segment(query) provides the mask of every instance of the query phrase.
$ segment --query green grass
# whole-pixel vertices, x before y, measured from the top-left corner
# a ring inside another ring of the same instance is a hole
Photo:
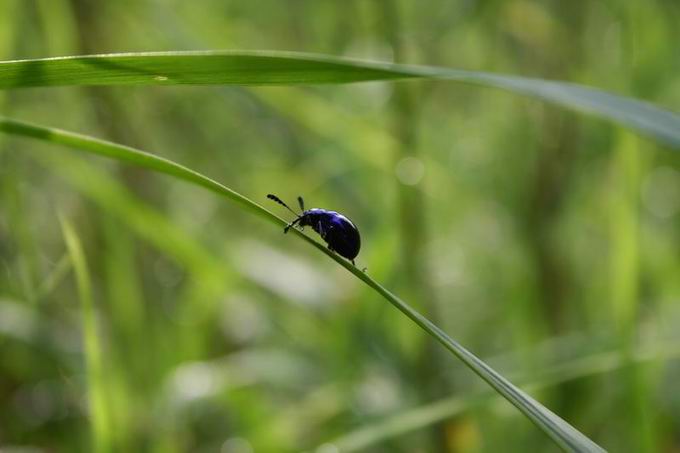
[[[448,80],[498,88],[589,113],[614,121],[638,131],[673,148],[680,148],[680,115],[645,102],[570,83],[434,67],[393,64],[287,52],[204,51],[130,54],[117,54],[0,62],[0,89],[59,86],[164,85],[284,85],[339,84],[356,82],[416,79]]]
[[[360,428],[332,441],[342,452],[361,451],[379,444],[387,439],[400,436],[409,431],[421,429],[439,421],[445,420],[485,404],[498,397],[487,391],[469,395],[452,397],[406,411]],[[595,354],[564,362],[542,370],[539,375],[517,377],[517,381],[532,391],[536,391],[575,379],[614,371],[652,361],[674,359],[680,356],[680,343],[672,341],[664,343],[646,345],[631,352],[616,350]]]
[[[677,45],[680,8],[672,2],[542,3],[521,1],[491,2],[236,2],[110,2],[8,0],[0,5],[0,191],[0,448],[69,451],[509,451],[672,451],[678,439],[677,401],[680,177],[677,169],[680,134]],[[301,193],[310,206],[337,209],[359,224],[363,242],[356,268],[330,252],[314,234],[281,234],[288,213],[264,200],[268,192],[290,200]]]
[[[297,230],[293,230],[297,236],[312,245],[352,273],[439,342],[500,394],[516,407],[566,451],[603,451],[597,445],[523,391],[516,387],[405,302],[374,280],[369,275]],[[147,169],[164,173],[208,189],[237,203],[246,209],[261,216],[280,228],[287,223],[251,200],[221,184],[181,165],[154,155],[113,143],[60,130],[0,118],[0,131],[12,134],[36,138],[125,162]],[[94,334],[93,319],[88,319],[86,336],[90,363],[96,384],[95,396],[101,394],[99,355],[99,347],[90,346]],[[72,251],[72,259],[78,258],[77,266],[82,299],[90,301],[89,286],[85,285],[84,261]],[[105,425],[100,416],[95,416],[95,439],[108,438],[101,431]],[[98,405],[94,408],[99,415],[104,409]],[[75,241],[71,233],[68,240]],[[84,307],[90,307],[91,303],[84,303]]]
[[[74,270],[80,303],[83,329],[82,335],[86,364],[88,412],[92,427],[91,432],[92,451],[99,452],[106,452],[111,451],[112,426],[110,422],[109,396],[111,391],[106,378],[106,370],[103,357],[107,354],[102,350],[100,329],[98,324],[89,272],[84,252],[77,234],[71,225],[65,219],[59,218],[65,242]]]

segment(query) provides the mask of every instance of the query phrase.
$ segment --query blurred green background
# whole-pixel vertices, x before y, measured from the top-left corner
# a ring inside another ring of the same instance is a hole
[[[602,121],[498,91],[444,82],[406,82],[287,88],[181,87],[45,88],[0,92],[0,112],[7,116],[89,134],[156,153],[202,172],[287,217],[288,213],[264,198],[270,191],[290,202],[302,194],[309,205],[342,211],[359,226],[364,244],[356,264],[407,300],[454,337],[606,449],[624,452],[680,452],[680,155]],[[0,136],[0,449],[28,451],[312,451],[495,452],[556,451],[556,447],[514,408],[490,395],[476,377],[388,304],[342,269],[302,243],[210,193],[158,175],[40,143]],[[680,2],[673,0],[530,1],[526,0],[316,1],[0,0],[0,59],[132,51],[200,49],[281,49],[508,73],[578,82],[680,110]],[[95,323],[82,316],[73,266],[57,216],[71,224],[88,264]],[[101,369],[86,365],[85,349],[98,346]]]

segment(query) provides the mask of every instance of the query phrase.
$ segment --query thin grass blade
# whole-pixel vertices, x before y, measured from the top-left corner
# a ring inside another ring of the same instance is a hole
[[[92,85],[272,85],[339,84],[368,81],[380,81],[416,79],[446,80],[496,88],[535,98],[564,107],[592,114],[632,129],[672,148],[680,149],[680,115],[646,102],[571,83],[438,67],[395,64],[303,53],[268,51],[201,51],[194,52],[136,53],[64,57],[0,62],[0,89],[35,87]]]
[[[84,253],[77,233],[68,221],[60,216],[60,222],[66,246],[75,274],[82,315],[83,337],[86,365],[88,405],[89,417],[91,421],[93,452],[105,452],[112,451],[111,446],[112,435],[107,402],[105,377],[102,360],[102,350],[99,336],[89,273]]]
[[[299,231],[291,230],[298,237],[306,241],[348,270],[374,290],[438,341],[501,395],[516,407],[551,438],[558,445],[566,451],[583,452],[600,452],[604,450],[566,422],[514,385],[461,345],[410,306],[366,274]],[[132,148],[70,132],[16,121],[0,117],[0,131],[15,135],[35,138],[56,144],[64,145],[86,152],[103,156],[169,175],[206,188],[236,202],[243,207],[280,227],[286,224],[285,221],[246,197],[219,183],[175,162]],[[78,254],[77,244],[70,234],[74,269],[82,274],[85,266],[77,261],[85,262]]]

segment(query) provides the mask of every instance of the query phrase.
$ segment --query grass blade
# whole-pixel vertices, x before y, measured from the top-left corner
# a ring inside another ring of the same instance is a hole
[[[486,404],[500,397],[489,391],[478,391],[470,395],[450,397],[390,415],[327,442],[343,453],[365,450],[379,443],[402,435],[408,432],[423,428],[458,415],[476,406]],[[667,339],[638,347],[630,357],[619,349],[595,353],[550,366],[536,374],[518,376],[523,387],[535,390],[546,388],[572,380],[607,373],[629,367],[631,363],[639,364],[643,362],[662,360],[673,360],[680,357],[680,341]]]
[[[106,386],[102,358],[102,350],[100,342],[88,268],[80,241],[75,231],[68,221],[60,217],[61,226],[68,253],[74,270],[81,307],[83,331],[83,339],[86,363],[88,411],[92,426],[92,438],[93,452],[104,452],[111,451],[111,435],[107,400],[106,395]]]
[[[635,130],[673,148],[680,149],[680,115],[646,102],[571,83],[428,66],[404,65],[301,53],[268,51],[203,51],[195,52],[137,53],[64,57],[0,62],[0,89],[32,87],[94,85],[176,85],[181,84],[204,85],[210,84],[249,85],[339,84],[366,81],[383,81],[401,79],[429,79],[454,81],[502,89],[601,117]]]
[[[410,306],[366,274],[299,231],[290,230],[298,237],[309,243],[344,267],[374,290],[438,341],[501,395],[516,407],[551,438],[558,445],[566,451],[585,452],[599,452],[603,451],[600,447],[559,417],[514,385],[461,345]],[[61,130],[16,121],[0,117],[0,131],[11,134],[35,138],[56,144],[64,145],[90,153],[105,156],[151,170],[167,174],[206,188],[228,198],[278,226],[283,226],[286,222],[251,200],[219,183],[175,162],[129,147]],[[79,265],[74,260],[74,268]]]

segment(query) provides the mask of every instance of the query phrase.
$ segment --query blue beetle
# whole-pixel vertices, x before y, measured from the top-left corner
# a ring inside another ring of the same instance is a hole
[[[299,214],[294,211],[278,197],[272,194],[267,194],[268,198],[280,204],[297,216],[297,217],[284,228],[284,233],[287,233],[289,229],[297,224],[301,227],[307,226],[311,226],[314,231],[318,233],[327,244],[329,250],[333,251],[346,258],[355,264],[354,259],[358,254],[360,249],[361,243],[359,232],[356,226],[346,217],[334,211],[329,211],[324,209],[316,208],[305,210],[303,198],[298,196],[298,202],[302,212]]]

